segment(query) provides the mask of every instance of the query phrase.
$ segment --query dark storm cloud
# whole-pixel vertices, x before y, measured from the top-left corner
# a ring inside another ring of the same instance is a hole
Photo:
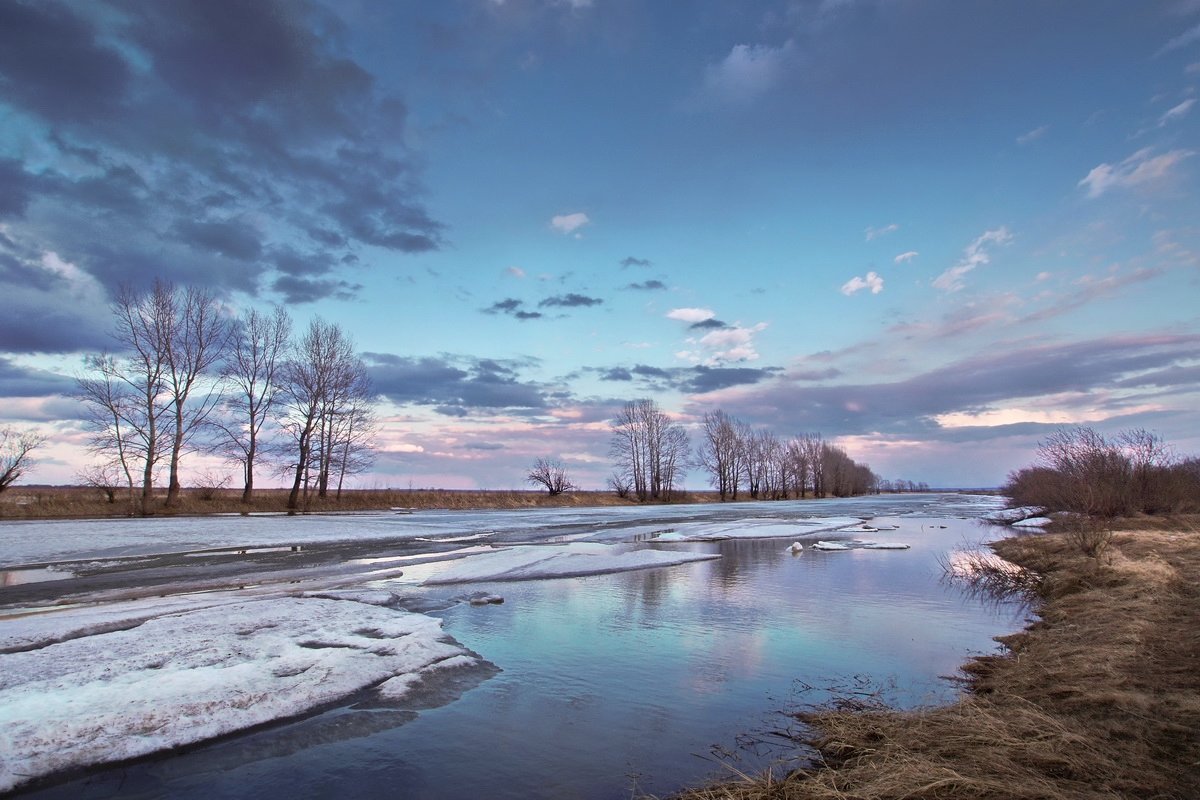
[[[779,374],[783,371],[776,367],[755,368],[741,367],[709,367],[700,365],[691,367],[661,368],[646,365],[637,365],[631,368],[617,367],[596,370],[601,381],[626,382],[639,381],[644,388],[656,391],[677,391],[687,393],[703,393],[738,386],[752,385]]]
[[[645,259],[629,256],[619,262],[622,268],[637,267],[647,267],[652,266],[652,261]]]
[[[33,4],[0,2],[0,91],[11,100],[51,122],[69,122],[121,114],[120,101],[129,83],[130,71],[124,59],[114,50],[97,42],[97,32],[91,24],[63,6],[50,2]]]
[[[20,161],[14,159],[0,158],[0,219],[7,219],[23,216],[30,199],[33,180],[23,169]]]
[[[348,296],[358,288],[340,272],[358,261],[365,246],[414,254],[442,246],[442,225],[427,213],[415,160],[403,144],[407,110],[401,100],[382,91],[375,77],[345,51],[343,24],[325,7],[302,1],[175,0],[166,3],[68,4],[12,1],[0,4],[0,111],[15,134],[7,142],[42,136],[49,145],[33,164],[16,144],[0,146],[0,217],[9,222],[8,236],[32,253],[54,252],[110,289],[120,281],[142,286],[155,277],[249,291],[275,287],[289,299]],[[320,252],[302,262],[282,251],[308,239]],[[257,228],[249,219],[270,219],[270,228]]]
[[[627,284],[624,288],[630,290],[640,290],[645,291],[664,290],[668,288],[662,281],[656,280],[648,280],[646,281]]]
[[[325,279],[314,279],[289,275],[282,275],[273,282],[272,288],[283,296],[287,304],[299,304],[313,302],[329,297],[348,300],[353,297],[362,286],[339,280]]]
[[[71,394],[75,389],[75,383],[71,378],[48,371],[22,366],[13,363],[11,359],[0,356],[0,397],[42,397],[55,394]]]
[[[468,356],[449,356],[417,358],[367,352],[364,356],[374,389],[393,403],[432,406],[438,413],[454,416],[464,416],[474,409],[542,409],[548,406],[546,386],[521,378],[520,368],[528,366],[527,362],[473,358]]]
[[[482,310],[483,313],[492,314],[506,314],[523,321],[542,318],[544,314],[534,311],[527,311],[523,309],[524,302],[518,299],[512,298],[506,298],[506,299],[494,302],[492,305]]]
[[[553,307],[563,307],[567,308],[582,307],[589,307],[603,304],[604,301],[600,298],[590,297],[575,293],[568,293],[568,294],[549,297],[539,302],[538,308]]]
[[[710,330],[725,329],[730,327],[727,323],[715,318],[708,319],[696,322],[689,325],[689,330]]]
[[[1129,401],[1107,391],[1149,383],[1178,392],[1200,392],[1200,378],[1193,367],[1200,339],[1198,335],[1105,337],[1071,344],[1011,346],[991,351],[901,381],[875,384],[858,383],[833,386],[801,386],[787,380],[721,400],[723,409],[754,422],[770,422],[793,430],[819,430],[834,435],[877,432],[934,435],[941,430],[934,417],[951,413],[974,413],[1000,404],[1067,393],[1096,393],[1094,404],[1112,414],[1126,413]]]
[[[206,221],[183,220],[175,225],[176,236],[182,241],[196,248],[236,260],[249,262],[259,259],[263,250],[262,244],[258,234],[252,226],[236,221]]]

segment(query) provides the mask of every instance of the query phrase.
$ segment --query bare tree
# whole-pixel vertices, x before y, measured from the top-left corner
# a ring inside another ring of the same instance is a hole
[[[669,499],[682,476],[690,449],[686,432],[657,406],[653,400],[643,399],[626,403],[613,421],[610,451],[618,463],[618,472],[628,481],[639,501]]]
[[[284,414],[282,423],[292,436],[296,461],[288,469],[293,472],[293,484],[287,508],[294,510],[299,508],[302,488],[306,496],[314,478],[320,496],[326,496],[333,465],[340,465],[343,478],[352,465],[349,454],[352,449],[361,454],[370,444],[362,410],[369,405],[370,391],[365,365],[354,353],[352,342],[339,325],[326,323],[317,317],[312,322],[280,372]]]
[[[543,458],[538,458],[530,470],[526,478],[526,482],[546,488],[550,496],[555,496],[574,489],[575,487],[568,478],[565,466],[558,460],[551,460]]]
[[[736,500],[742,470],[743,448],[739,429],[745,426],[719,409],[714,412],[707,412],[704,417],[701,430],[703,439],[697,454],[697,466],[709,473],[710,484],[717,490],[722,502],[728,499]]]
[[[0,427],[0,494],[7,489],[18,480],[34,463],[32,453],[46,441],[46,436],[36,431],[22,431],[10,426]]]
[[[180,492],[179,467],[182,452],[204,425],[221,396],[219,381],[203,381],[222,357],[228,338],[229,324],[221,314],[215,296],[207,290],[189,287],[181,291],[170,284],[156,281],[152,294],[165,311],[166,335],[163,342],[166,368],[166,381],[173,418],[173,435],[170,448],[167,505],[173,505]]]
[[[243,503],[252,500],[254,485],[254,470],[260,454],[260,438],[276,402],[277,381],[288,351],[292,327],[291,319],[282,307],[276,306],[269,315],[252,308],[245,313],[233,328],[224,371],[225,380],[232,390],[225,402],[226,415],[215,423],[221,435],[220,449],[227,457],[241,466],[243,475]]]
[[[135,472],[141,485],[141,513],[151,514],[155,471],[162,456],[162,438],[171,433],[170,395],[167,378],[167,344],[173,328],[174,304],[165,284],[156,283],[153,292],[139,293],[126,286],[120,289],[112,305],[115,321],[113,336],[124,355],[120,357],[107,354],[89,357],[86,363],[95,375],[78,379],[80,397],[90,408],[89,424],[93,431],[92,448],[107,458],[119,462],[133,492]]]

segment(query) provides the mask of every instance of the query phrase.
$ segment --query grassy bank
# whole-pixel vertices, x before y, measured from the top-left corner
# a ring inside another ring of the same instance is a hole
[[[1007,653],[973,660],[965,668],[969,691],[954,705],[906,712],[821,710],[803,715],[811,734],[801,743],[817,748],[822,765],[772,781],[746,781],[683,793],[685,800],[749,800],[949,798],[1179,798],[1200,798],[1200,520],[1194,517],[1130,529],[1121,526],[1100,558],[1086,556],[1065,536],[1054,533],[1010,539],[995,545],[1002,557],[1041,574],[1037,621],[1023,632],[1003,638]]]
[[[633,505],[636,501],[620,498],[608,491],[576,491],[551,497],[546,491],[501,490],[389,489],[356,489],[343,491],[340,498],[331,495],[325,498],[312,494],[302,504],[302,509],[308,513],[386,510],[394,508],[419,509],[510,509]],[[0,519],[51,519],[129,516],[133,507],[126,492],[118,493],[111,503],[103,491],[88,487],[52,487],[20,486],[0,495]],[[155,504],[154,514],[183,516],[222,513],[281,513],[287,511],[288,489],[259,489],[250,503],[242,503],[241,490],[204,488],[184,489],[177,503],[169,508],[165,506],[166,490],[159,491]],[[678,495],[673,502],[708,502],[720,499],[712,492],[686,492]]]

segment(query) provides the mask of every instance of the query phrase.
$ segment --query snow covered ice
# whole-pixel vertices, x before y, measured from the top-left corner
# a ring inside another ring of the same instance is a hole
[[[630,549],[617,545],[578,542],[560,546],[529,545],[513,547],[456,561],[424,579],[423,583],[427,585],[470,582],[523,580],[580,576],[676,565],[720,557],[715,554],[671,552],[643,549]]]
[[[0,682],[0,792],[32,779],[72,768],[132,758],[306,713],[378,685],[388,699],[395,699],[427,673],[448,664],[460,668],[481,664],[479,658],[446,637],[437,619],[349,599],[282,597],[214,604],[185,611],[168,602],[160,615],[128,619],[129,627],[59,640],[63,633],[42,619],[43,637],[21,642],[22,651],[4,653]],[[62,612],[68,619],[60,626],[69,630],[71,611]]]

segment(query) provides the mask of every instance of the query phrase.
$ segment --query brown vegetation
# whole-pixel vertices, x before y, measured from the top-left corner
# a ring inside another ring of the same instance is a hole
[[[1100,517],[1126,516],[1138,513],[1150,514],[1200,512],[1200,458],[1178,459],[1168,445],[1155,434],[1139,429],[1124,431],[1111,439],[1088,427],[1061,429],[1039,444],[1037,464],[1012,473],[1002,491],[1015,505],[1041,506],[1053,511],[1064,511]]]
[[[619,498],[607,491],[574,491],[552,496],[543,491],[415,489],[362,489],[343,491],[340,498],[333,495],[323,498],[312,492],[299,513],[326,513],[400,509],[504,509],[630,505],[632,500]],[[115,517],[141,514],[140,494],[132,507],[127,489],[110,490],[105,487],[55,487],[19,486],[0,497],[0,519],[38,519]],[[288,511],[289,489],[255,489],[251,502],[243,502],[243,489],[203,485],[184,489],[173,507],[165,507],[166,490],[155,495],[150,514],[187,516],[223,513],[282,513]],[[703,502],[717,499],[713,494],[701,492],[681,492],[671,498],[674,503]]]
[[[1174,520],[1173,531],[1117,532],[1100,558],[1086,555],[1062,533],[1020,537],[995,545],[1003,558],[1040,573],[1041,619],[1022,632],[1001,639],[1008,652],[974,660],[965,667],[969,691],[954,705],[913,711],[824,709],[801,715],[810,732],[801,743],[815,748],[818,763],[780,779],[749,781],[686,792],[687,800],[949,798],[1200,798],[1200,520]]]

